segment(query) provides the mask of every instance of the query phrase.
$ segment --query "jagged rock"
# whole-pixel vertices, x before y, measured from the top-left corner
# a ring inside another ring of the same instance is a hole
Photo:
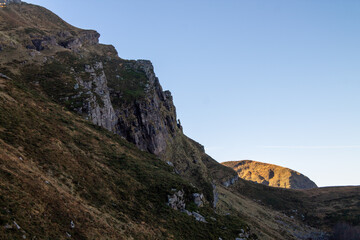
[[[185,209],[182,209],[181,212],[185,213],[190,216],[192,216],[192,213],[189,211]]]
[[[87,31],[82,31],[79,35],[73,36],[70,32],[66,31],[62,31],[57,34],[58,38],[59,36],[60,38],[57,42],[57,44],[65,48],[76,51],[80,49],[83,45],[93,45],[99,43],[99,40],[100,34],[95,31],[91,30],[85,30]]]
[[[32,45],[29,44],[25,46],[28,49],[35,49],[38,51],[42,51],[42,50],[51,48],[53,46],[61,46],[70,50],[77,51],[85,45],[91,45],[98,44],[99,40],[100,34],[95,31],[91,30],[84,30],[77,34],[73,34],[68,31],[61,31],[54,35],[38,35],[30,34],[31,41]]]
[[[199,193],[193,193],[193,195],[192,195],[194,203],[198,206],[196,207],[200,207],[203,206],[203,202],[204,196],[201,192],[201,194]]]
[[[184,191],[182,190],[180,190],[178,191],[172,195],[168,195],[168,203],[167,203],[172,209],[177,210],[184,210],[186,205],[185,203],[184,196]]]
[[[96,31],[92,30],[85,30],[80,33],[79,40],[83,45],[94,45],[99,43],[100,34]]]
[[[75,228],[75,225],[73,221],[70,222],[70,227],[73,228]]]
[[[213,208],[216,208],[219,198],[219,197],[218,193],[216,189],[216,185],[213,183],[212,184],[213,192]]]
[[[185,209],[182,209],[181,212],[185,213],[189,216],[193,216],[195,219],[196,220],[202,222],[207,223],[206,219],[201,215],[199,213],[192,211],[194,212],[191,212]]]
[[[84,71],[91,74],[89,79],[84,79],[80,77],[76,77],[77,83],[73,88],[79,88],[80,85],[88,93],[88,97],[85,102],[85,106],[76,110],[80,113],[85,112],[94,124],[101,126],[105,128],[110,131],[115,132],[116,125],[118,120],[115,111],[111,102],[109,90],[107,84],[107,79],[103,70],[103,64],[100,62],[96,62],[93,66],[89,65],[85,65]],[[98,72],[98,74],[95,73]]]
[[[19,231],[21,228],[16,222],[17,221],[13,221],[14,224]]]
[[[6,229],[12,229],[14,227],[11,225],[7,224],[3,227]]]
[[[44,36],[44,37],[40,39],[36,38],[31,40],[33,46],[29,45],[26,46],[27,49],[36,49],[37,51],[41,51],[45,49],[45,48],[49,48],[51,46],[57,45],[56,38],[52,36]]]
[[[207,223],[204,217],[198,213],[196,212],[191,212],[185,209],[186,203],[185,205],[184,195],[184,191],[182,190],[176,191],[175,189],[176,192],[172,195],[168,195],[168,206],[175,210],[180,210],[180,211],[185,213],[190,216],[192,216],[198,221],[204,222]],[[202,194],[196,193],[195,193],[192,195],[197,197],[195,198],[199,198],[201,199]]]
[[[42,43],[43,40],[39,39],[33,39],[32,42],[34,46],[37,51],[41,51],[44,50],[44,46],[43,48]]]
[[[193,217],[194,216],[196,220],[202,222],[207,223],[207,222],[203,216],[196,212],[192,212]]]
[[[168,144],[172,142],[174,137],[176,134],[177,125],[176,118],[176,111],[170,91],[163,91],[158,79],[155,74],[152,63],[146,60],[138,60],[129,67],[145,75],[147,80],[147,84],[144,89],[144,97],[129,103],[122,103],[121,106],[115,107],[115,110],[119,119],[118,126],[118,134],[124,137],[131,142],[135,143],[140,149],[148,151],[161,157],[165,152]],[[110,94],[114,100],[118,99],[119,93],[116,92],[111,85],[116,85],[116,81],[110,84]]]
[[[224,182],[222,182],[222,185],[225,185],[223,186],[228,187],[232,185],[237,181],[238,181],[239,177],[238,176],[234,176],[236,177],[233,177],[228,180]]]
[[[0,77],[3,78],[10,80],[11,80],[9,77],[1,73],[0,72]]]

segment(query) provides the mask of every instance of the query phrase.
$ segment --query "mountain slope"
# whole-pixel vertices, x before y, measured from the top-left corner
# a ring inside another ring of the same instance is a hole
[[[223,162],[222,164],[235,170],[240,178],[263,184],[268,186],[285,188],[298,189],[304,189],[317,188],[316,184],[307,177],[293,170],[275,165],[249,160],[243,160],[241,161],[237,161]]]
[[[150,61],[142,60],[126,60],[119,58],[113,46],[100,44],[98,40],[100,35],[95,31],[78,29],[64,22],[60,18],[43,8],[28,4],[12,5],[0,11],[1,25],[0,44],[1,48],[0,71],[19,80],[30,87],[43,92],[55,102],[118,135],[137,145],[139,149],[155,154],[165,161],[174,166],[179,174],[192,181],[194,185],[201,189],[208,201],[213,201],[213,180],[217,185],[237,175],[235,172],[218,164],[212,158],[205,154],[203,147],[183,134],[181,125],[177,122],[176,112],[170,91],[163,91]]]
[[[344,218],[344,213],[352,211],[356,214],[357,195],[356,189],[343,198],[327,198],[324,192],[314,192],[317,201],[331,201],[333,210],[324,209],[325,204],[307,205],[308,199],[305,195],[291,190],[275,189],[239,179],[234,170],[218,163],[204,152],[204,147],[183,134],[182,127],[177,121],[175,108],[170,92],[162,90],[151,63],[145,60],[127,60],[119,58],[113,46],[99,44],[97,31],[79,29],[68,24],[49,11],[41,7],[23,3],[19,5],[14,4],[0,11],[0,221],[0,239],[22,239],[24,234],[28,239],[63,239],[67,238],[82,239],[231,239],[238,237],[255,240],[257,235],[262,239],[304,239],[304,235],[316,239],[321,232],[314,223],[328,231],[336,221],[337,213],[350,224],[356,224],[356,215]],[[328,221],[321,216],[313,216],[316,221],[307,222],[283,214],[298,206],[315,213],[325,212],[332,220]],[[338,202],[343,209],[336,209]]]
[[[217,239],[221,236],[225,239],[235,238],[241,229],[245,229],[246,225],[239,217],[218,215],[211,211],[208,202],[200,209],[193,202],[193,194],[200,191],[175,173],[173,168],[158,159],[155,155],[139,150],[136,146],[66,110],[61,106],[53,102],[42,92],[29,88],[16,78],[10,79],[0,77],[0,213],[0,239],[22,239],[22,235],[30,239],[67,239],[70,235],[75,239]],[[197,222],[194,217],[172,209],[167,204],[169,197],[177,190],[183,191],[187,210],[199,212],[209,223]]]
[[[331,187],[317,188],[302,190],[297,190],[271,187],[264,185],[255,183],[241,179],[227,189],[238,197],[237,199],[242,198],[249,199],[267,208],[280,212],[280,215],[293,216],[292,220],[297,220],[308,225],[322,230],[328,232],[339,223],[347,223],[353,226],[360,226],[360,186],[338,187]],[[284,228],[287,231],[292,229]],[[229,199],[224,199],[225,203]]]

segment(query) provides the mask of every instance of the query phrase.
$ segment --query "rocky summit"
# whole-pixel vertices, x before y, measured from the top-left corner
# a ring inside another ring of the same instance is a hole
[[[307,177],[300,173],[290,169],[275,165],[249,160],[244,160],[240,161],[235,161],[223,162],[222,164],[235,170],[240,178],[262,184],[273,187],[287,188],[296,189],[306,189],[317,188],[317,185]]]
[[[241,179],[232,168],[222,165],[205,153],[203,146],[185,135],[177,116],[171,93],[163,90],[150,61],[121,59],[113,46],[100,44],[98,31],[75,28],[45,8],[18,1],[11,1],[15,3],[0,9],[0,239],[221,239],[326,239],[349,230],[355,232],[359,223],[360,209],[360,192],[358,187],[299,190],[274,188]]]

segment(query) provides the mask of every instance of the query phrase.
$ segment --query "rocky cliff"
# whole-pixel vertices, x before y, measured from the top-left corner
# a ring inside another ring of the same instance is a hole
[[[286,188],[297,189],[306,189],[317,188],[316,184],[307,177],[302,174],[290,169],[270,164],[248,160],[241,161],[233,161],[221,163],[225,166],[231,167],[237,172],[239,177],[243,179],[274,187]]]
[[[236,176],[236,172],[222,166],[206,154],[203,147],[183,134],[182,127],[177,119],[176,111],[170,91],[163,91],[151,62],[146,60],[125,60],[120,58],[113,46],[100,44],[99,35],[96,31],[79,29],[68,24],[47,10],[39,7],[23,3],[22,5],[13,5],[0,13],[1,22],[0,49],[2,55],[0,69],[4,73],[15,78],[21,77],[22,81],[39,90],[59,104],[74,112],[135,144],[139,149],[152,153],[173,166],[175,172],[192,181],[194,185],[202,189],[208,201],[214,202],[213,185],[220,184]]]
[[[10,56],[2,59],[2,67],[8,70],[20,71],[27,80],[34,84],[39,86],[56,101],[63,104],[70,109],[82,115],[94,123],[122,136],[135,144],[141,149],[160,156],[164,155],[167,147],[175,136],[181,133],[181,126],[177,123],[176,112],[170,91],[163,91],[158,79],[155,74],[153,66],[150,61],[142,60],[134,61],[119,59],[115,47],[99,44],[99,34],[95,31],[78,29],[64,22],[56,16],[43,9],[40,15],[37,7],[30,5],[23,5],[22,9],[17,5],[2,12],[0,25],[3,33],[0,37],[1,54]],[[22,68],[13,69],[9,66],[20,61]],[[35,80],[31,78],[34,73],[39,77]],[[11,53],[17,51],[16,55]]]

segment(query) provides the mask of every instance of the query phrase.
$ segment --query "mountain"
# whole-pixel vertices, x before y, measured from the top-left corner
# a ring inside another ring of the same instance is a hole
[[[222,164],[235,170],[240,178],[269,186],[276,187],[296,189],[306,189],[317,188],[317,185],[307,177],[302,174],[290,169],[275,165],[249,160],[243,160],[241,161],[235,161],[223,162]]]
[[[38,6],[24,3],[10,5],[0,11],[0,91],[0,176],[1,180],[0,197],[0,239],[36,238],[41,239],[64,239],[70,236],[75,239],[200,239],[236,238],[243,228],[252,240],[256,236],[249,232],[249,228],[240,217],[220,215],[212,210],[217,202],[216,184],[236,176],[234,171],[218,164],[204,153],[203,147],[183,134],[181,126],[177,122],[175,109],[170,92],[163,91],[154,73],[151,62],[143,60],[126,60],[119,58],[113,46],[98,44],[99,35],[96,31],[79,29],[70,25],[48,10]]]
[[[0,239],[217,239],[325,239],[337,223],[344,222],[350,226],[359,225],[359,188],[314,189],[299,191],[273,188],[239,179],[235,170],[220,164],[205,153],[203,146],[185,135],[177,119],[171,93],[163,90],[150,61],[144,60],[128,60],[120,58],[113,46],[99,43],[99,33],[93,30],[83,30],[70,25],[45,8],[25,3],[9,5],[0,12]]]

